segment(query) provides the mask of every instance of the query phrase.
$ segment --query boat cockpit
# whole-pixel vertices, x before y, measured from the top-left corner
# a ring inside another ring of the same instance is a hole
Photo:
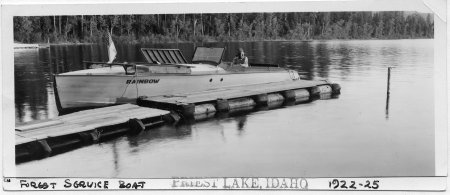
[[[179,49],[140,48],[147,62],[139,63],[115,63],[93,62],[84,62],[90,64],[89,69],[65,73],[60,74],[62,75],[134,75],[163,74],[217,74],[226,73],[249,72],[255,72],[273,70],[280,70],[279,65],[265,64],[252,64],[247,68],[223,61],[223,56],[225,52],[225,48],[197,47],[192,58],[191,62],[188,62]]]

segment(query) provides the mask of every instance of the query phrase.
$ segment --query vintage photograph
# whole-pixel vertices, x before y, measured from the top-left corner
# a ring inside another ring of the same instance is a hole
[[[435,109],[434,14],[430,12],[408,11],[322,11],[318,12],[269,12],[189,13],[93,15],[42,15],[13,17],[14,58],[15,172],[17,177],[86,177],[131,178],[216,177],[412,177],[435,176]]]

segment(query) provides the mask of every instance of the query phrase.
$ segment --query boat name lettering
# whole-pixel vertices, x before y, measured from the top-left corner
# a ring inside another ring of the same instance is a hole
[[[126,84],[150,84],[157,83],[161,80],[159,79],[137,79],[132,80],[128,80],[127,79]]]

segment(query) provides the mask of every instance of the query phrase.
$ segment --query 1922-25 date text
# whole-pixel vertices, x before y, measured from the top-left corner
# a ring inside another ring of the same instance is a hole
[[[334,179],[329,181],[329,187],[330,189],[347,190],[355,189],[371,190],[375,190],[379,188],[379,180],[365,180],[364,182],[360,182],[352,180],[336,179]]]

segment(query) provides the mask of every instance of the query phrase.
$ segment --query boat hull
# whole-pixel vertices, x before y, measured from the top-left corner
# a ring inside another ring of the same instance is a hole
[[[298,74],[285,70],[285,71],[249,73],[211,74],[202,75],[180,74],[160,74],[140,76],[128,75],[55,75],[55,91],[57,95],[58,108],[60,111],[69,109],[98,107],[126,103],[135,103],[137,98],[141,96],[175,95],[181,93],[201,91],[226,87],[285,81],[299,79]]]

